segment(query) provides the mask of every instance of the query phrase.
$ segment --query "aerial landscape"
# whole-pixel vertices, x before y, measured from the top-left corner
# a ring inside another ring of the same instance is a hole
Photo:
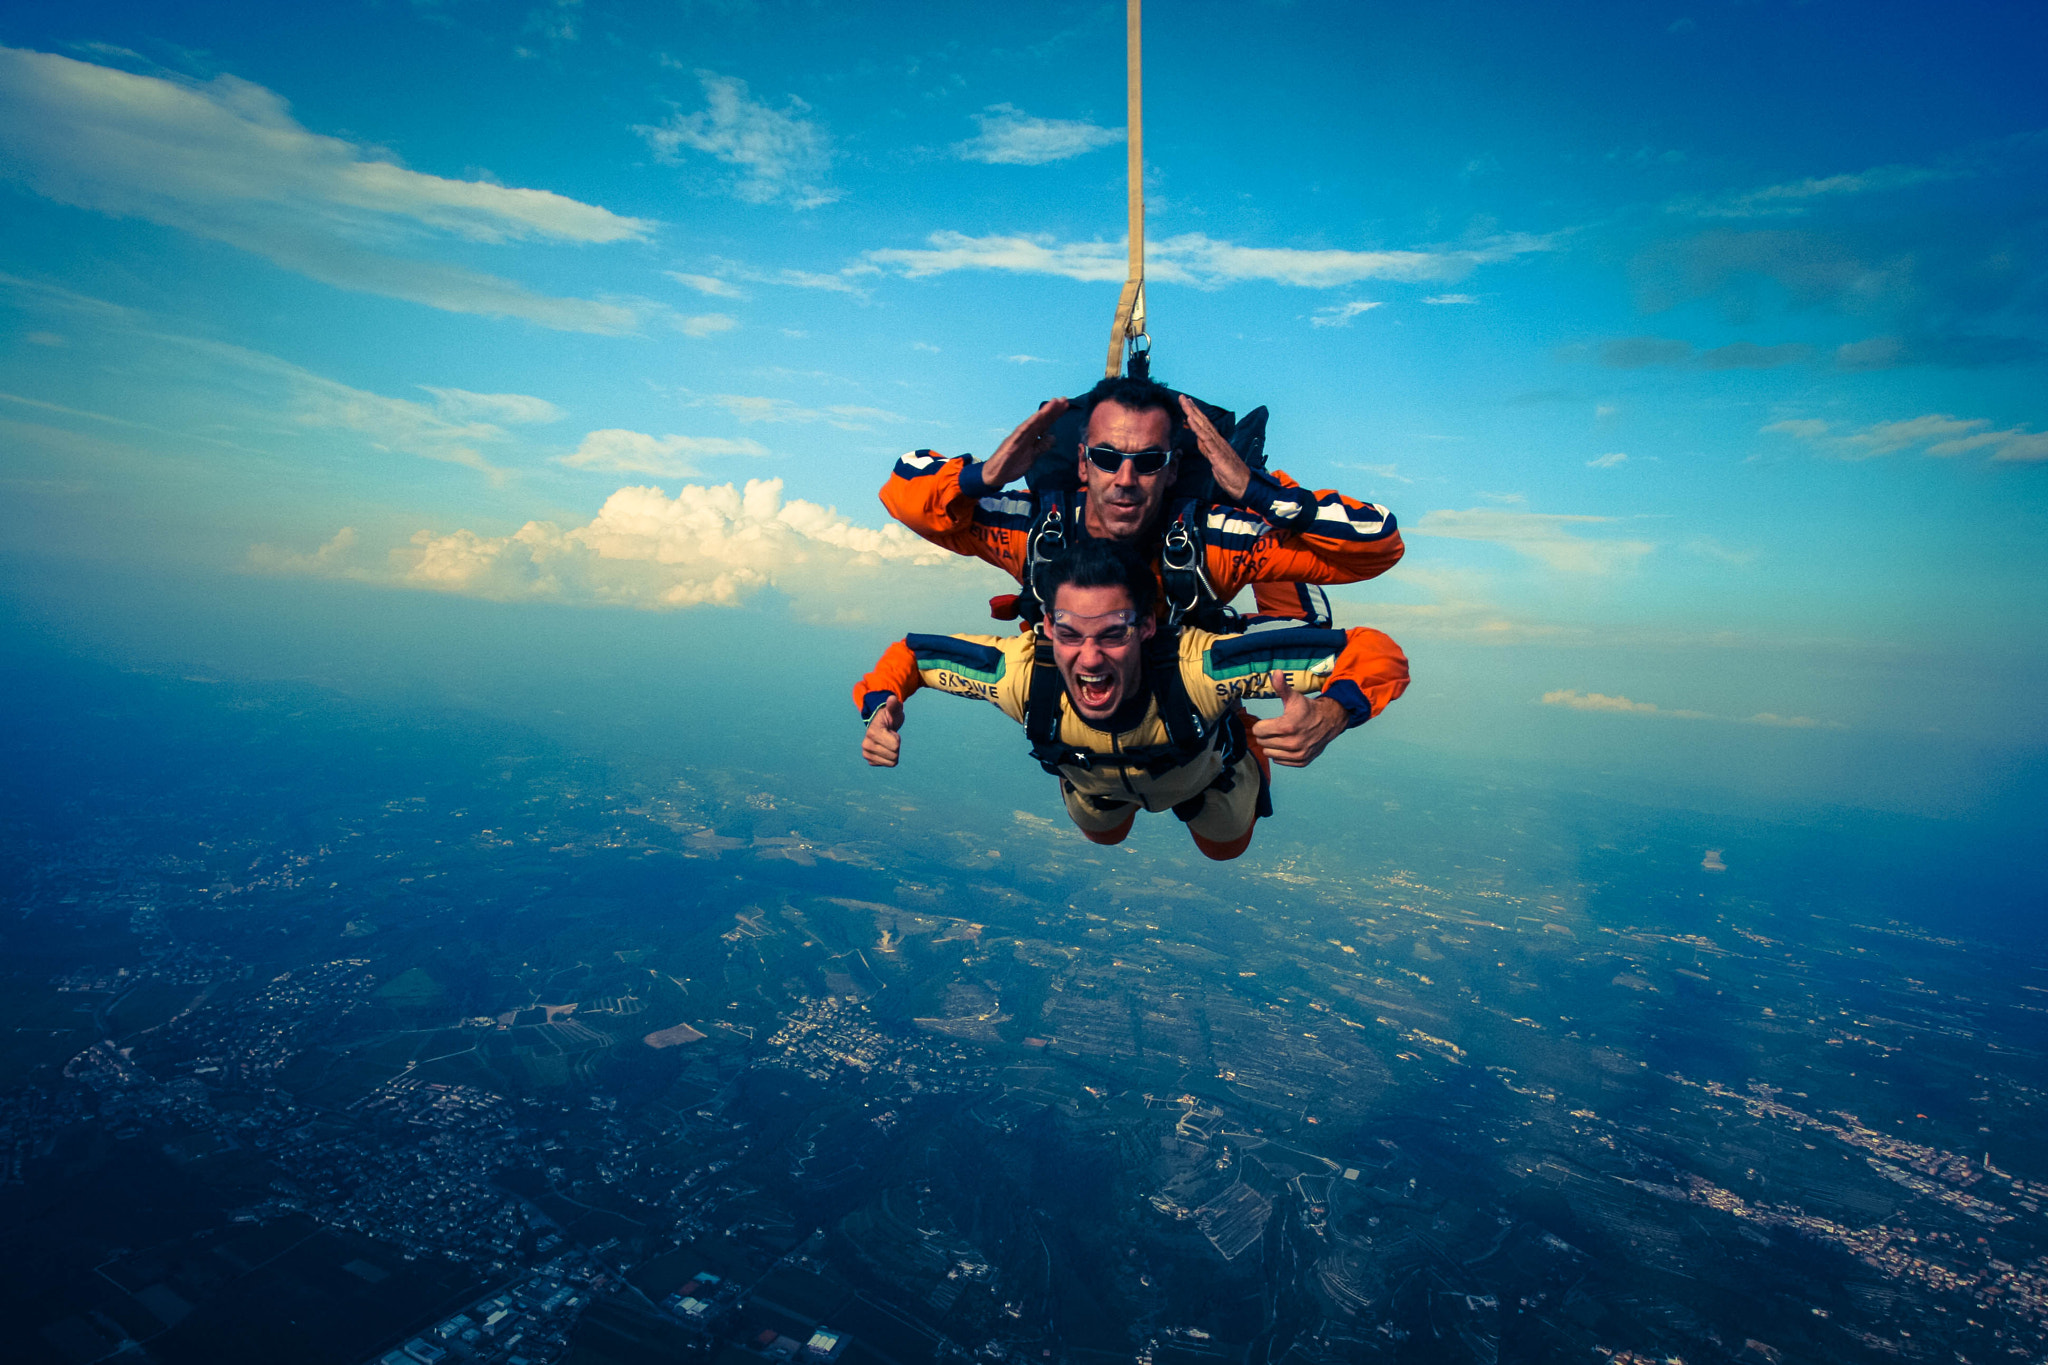
[[[72,768],[38,730],[10,722],[7,766],[36,780],[10,795],[6,1136],[7,1318],[49,1360],[87,1361],[134,1342],[156,1359],[427,1357],[643,1361],[842,1333],[854,1360],[1549,1359],[2036,1359],[2048,1344],[2048,1146],[2037,1117],[2048,1028],[2048,962],[2036,948],[1944,933],[1891,904],[1789,881],[1762,893],[1743,862],[1773,858],[1765,830],[1708,850],[1669,816],[1581,795],[1572,822],[1592,844],[1556,848],[1529,792],[1429,783],[1423,806],[1485,805],[1486,837],[1445,843],[1424,811],[1387,817],[1401,851],[1343,857],[1300,843],[1222,879],[1187,856],[1092,849],[1025,810],[998,824],[1000,848],[930,825],[932,811],[846,789],[791,796],[767,774],[728,768],[627,774],[532,743],[503,754],[470,738],[401,757],[402,734],[293,696],[149,677],[82,677],[48,698],[17,676],[15,695],[99,717],[90,767]],[[311,755],[351,777],[313,802],[289,777]],[[200,774],[188,757],[231,744],[256,715],[264,744]],[[127,759],[147,733],[164,762]]]
[[[999,8],[774,0],[353,0],[327,7],[24,0],[0,11],[0,1358],[25,1365],[1346,1365],[1780,1365],[2048,1361],[2048,576],[2048,94],[2035,9],[1778,0],[1561,5],[1075,0]]]

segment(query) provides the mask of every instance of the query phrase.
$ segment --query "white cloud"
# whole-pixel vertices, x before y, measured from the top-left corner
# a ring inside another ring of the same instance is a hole
[[[1763,433],[1774,433],[1785,434],[1804,439],[1814,439],[1827,434],[1830,424],[1820,419],[1787,419],[1766,425],[1759,430]]]
[[[853,621],[883,603],[894,618],[908,596],[956,593],[972,585],[976,567],[891,523],[877,529],[856,524],[829,507],[784,497],[780,479],[719,486],[685,485],[672,500],[656,487],[625,487],[612,494],[589,524],[565,529],[551,522],[531,521],[509,536],[491,536],[464,529],[444,533],[422,530],[378,559],[348,529],[312,554],[297,555],[268,545],[252,548],[250,566],[259,571],[309,574],[507,601],[529,601],[660,610],[742,605],[765,589],[781,589],[800,613],[812,619]]]
[[[666,276],[700,293],[725,298],[742,299],[746,297],[743,291],[728,281],[708,276],[675,271],[663,271]]]
[[[1394,463],[1373,464],[1334,462],[1335,467],[1360,471],[1382,478],[1394,480],[1406,484],[1413,484],[1415,479],[1398,473],[1398,465]]]
[[[572,468],[594,471],[650,474],[660,477],[691,477],[700,473],[696,462],[699,457],[732,456],[765,456],[770,452],[755,440],[674,435],[657,436],[624,429],[606,429],[587,433],[576,451],[560,458],[559,463]]]
[[[737,320],[729,315],[714,313],[694,316],[677,316],[671,319],[671,325],[688,336],[699,339],[738,327]]]
[[[1019,353],[1001,357],[1010,363],[1021,364],[1055,363],[1049,359],[1024,353]]]
[[[1479,266],[1550,248],[1549,239],[1522,235],[1496,238],[1472,247],[1429,251],[1372,251],[1246,247],[1191,233],[1147,243],[1147,274],[1156,281],[1212,287],[1235,282],[1262,281],[1314,288],[1338,287],[1373,278],[1410,282],[1461,278]],[[974,237],[948,230],[932,233],[925,249],[880,249],[866,253],[866,261],[913,279],[972,269],[1055,276],[1088,282],[1121,282],[1128,271],[1125,243],[1105,241],[1062,243],[1048,237],[996,235]]]
[[[135,74],[45,53],[0,47],[0,172],[50,199],[110,216],[138,218],[218,240],[335,287],[395,297],[450,311],[519,318],[560,330],[623,334],[637,327],[636,310],[619,303],[539,296],[518,283],[453,265],[393,254],[408,242],[440,233],[473,242],[544,241],[592,244],[645,238],[655,225],[546,191],[443,178],[406,169],[380,152],[304,129],[276,93],[228,74],[200,84]]]
[[[251,546],[249,558],[251,567],[263,572],[328,577],[354,577],[353,566],[360,537],[354,527],[344,526],[328,541],[309,554],[293,552],[285,548],[267,544]]]
[[[1542,694],[1541,704],[1585,711],[1659,716],[1672,718],[1721,721],[1726,718],[1695,710],[1663,708],[1653,703],[1635,701],[1625,696],[1596,693],[1583,693],[1573,689],[1559,689]],[[1734,723],[1798,729],[1848,729],[1840,722],[1819,720],[1804,716],[1783,716],[1770,712],[1761,712],[1751,716],[1735,719]]]
[[[2032,432],[2022,425],[1998,430],[1989,419],[1962,419],[1949,414],[1926,414],[1912,418],[1876,423],[1846,434],[1834,434],[1829,423],[1816,419],[1789,419],[1769,424],[1760,429],[1764,433],[1784,434],[1819,444],[1825,452],[1851,461],[1872,458],[1917,446],[1927,455],[1946,458],[1987,450],[1994,462],[2048,462],[2048,433]]]
[[[1560,689],[1543,694],[1541,704],[1566,707],[1577,710],[1643,714],[1669,714],[1653,703],[1637,702],[1624,696],[1595,693],[1582,693],[1572,689]]]
[[[734,287],[728,282],[735,280],[750,284],[809,289],[847,294],[865,299],[867,290],[855,280],[859,277],[879,274],[878,268],[870,264],[858,264],[830,273],[808,271],[787,267],[769,270],[732,260],[713,258],[710,264],[719,271],[719,278],[711,282],[728,289]],[[708,277],[676,275],[686,282],[703,280]]]
[[[1959,172],[1901,165],[1885,165],[1860,172],[1806,178],[1712,199],[1677,199],[1666,205],[1666,211],[1705,217],[1734,218],[1778,217],[1804,215],[1819,201],[1846,196],[1900,189],[1931,182],[1955,178]]]
[[[1760,552],[1754,549],[1733,548],[1723,545],[1709,536],[1694,536],[1685,543],[1685,549],[1701,556],[1734,566],[1743,567],[1755,562],[1760,556]]]
[[[1312,326],[1320,328],[1331,327],[1348,327],[1354,318],[1383,305],[1381,301],[1369,301],[1356,300],[1318,310],[1310,319]]]
[[[583,0],[552,0],[548,4],[530,9],[523,32],[533,34],[555,45],[577,41],[580,37],[579,22]]]
[[[661,162],[683,165],[683,150],[698,151],[739,169],[724,187],[742,202],[761,204],[781,202],[800,209],[818,207],[836,201],[842,194],[826,182],[834,153],[828,133],[807,117],[811,107],[792,95],[782,110],[750,99],[745,81],[706,70],[697,71],[708,107],[687,116],[678,110],[660,125],[634,127]]]
[[[1346,596],[1344,589],[1332,593],[1332,604],[1340,627],[1365,626],[1384,630],[1403,642],[1419,639],[1453,640],[1471,644],[1516,645],[1535,642],[1562,646],[1595,643],[1589,630],[1581,625],[1561,625],[1518,615],[1498,605],[1493,575],[1471,569],[1424,566],[1416,557],[1403,565],[1395,592],[1378,591],[1369,599]],[[1426,600],[1388,600],[1395,595]]]
[[[501,480],[505,471],[490,464],[478,447],[506,442],[510,437],[500,426],[437,404],[432,407],[406,399],[392,398],[355,388],[273,361],[291,391],[290,418],[300,426],[352,431],[367,438],[373,447],[466,466]]]
[[[1416,534],[1497,543],[1561,572],[1585,574],[1609,574],[1628,568],[1653,550],[1653,544],[1639,540],[1589,538],[1576,533],[1578,528],[1609,524],[1613,519],[1599,516],[1545,514],[1496,507],[1430,511],[1410,529]]]
[[[805,407],[787,399],[735,394],[707,395],[701,402],[722,408],[739,421],[749,423],[826,423],[844,430],[871,430],[875,423],[902,423],[908,420],[901,415],[874,407],[842,404],[818,408]]]
[[[1465,293],[1449,293],[1426,297],[1422,301],[1427,305],[1450,305],[1475,304],[1479,301],[1478,296]]]
[[[24,335],[23,340],[31,344],[52,348],[60,348],[69,344],[63,335],[47,331],[32,331]]]
[[[458,389],[421,385],[422,390],[435,395],[440,412],[454,418],[476,418],[516,425],[553,423],[566,415],[560,408],[540,398],[517,394],[481,394]]]
[[[1123,141],[1125,132],[1120,128],[1106,128],[1086,121],[1036,118],[1006,103],[994,105],[974,117],[981,131],[976,138],[955,145],[954,151],[962,159],[993,164],[1038,165],[1073,157]]]
[[[1614,468],[1628,461],[1629,457],[1625,452],[1611,452],[1586,461],[1587,467],[1605,469]]]

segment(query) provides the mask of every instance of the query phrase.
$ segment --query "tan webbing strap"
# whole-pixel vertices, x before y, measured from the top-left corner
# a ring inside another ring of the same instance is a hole
[[[1127,280],[1122,288],[1112,328],[1105,373],[1108,378],[1121,374],[1127,341],[1145,334],[1143,153],[1142,112],[1141,0],[1127,0],[1127,175],[1129,262]]]

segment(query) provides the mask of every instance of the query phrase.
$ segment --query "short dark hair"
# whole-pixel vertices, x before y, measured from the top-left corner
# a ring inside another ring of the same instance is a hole
[[[1127,589],[1140,619],[1152,614],[1157,592],[1156,582],[1150,563],[1121,542],[1097,539],[1082,531],[1075,535],[1068,549],[1039,570],[1038,586],[1044,611],[1050,617],[1059,587],[1069,585],[1083,588],[1121,586]]]
[[[1184,423],[1184,415],[1174,391],[1152,380],[1122,376],[1110,376],[1099,381],[1081,401],[1091,417],[1095,407],[1104,402],[1112,402],[1134,411],[1157,410],[1168,414],[1173,432],[1178,435]]]

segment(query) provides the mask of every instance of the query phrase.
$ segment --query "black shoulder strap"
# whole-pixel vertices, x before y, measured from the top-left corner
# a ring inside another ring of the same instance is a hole
[[[1145,645],[1144,662],[1148,681],[1158,705],[1160,716],[1174,748],[1188,754],[1196,753],[1207,745],[1210,733],[1187,691],[1179,660],[1179,631],[1160,631]]]
[[[1024,718],[1026,734],[1032,753],[1048,771],[1057,775],[1060,761],[1068,757],[1067,752],[1059,742],[1061,707],[1064,685],[1049,642],[1039,639],[1035,644]]]

